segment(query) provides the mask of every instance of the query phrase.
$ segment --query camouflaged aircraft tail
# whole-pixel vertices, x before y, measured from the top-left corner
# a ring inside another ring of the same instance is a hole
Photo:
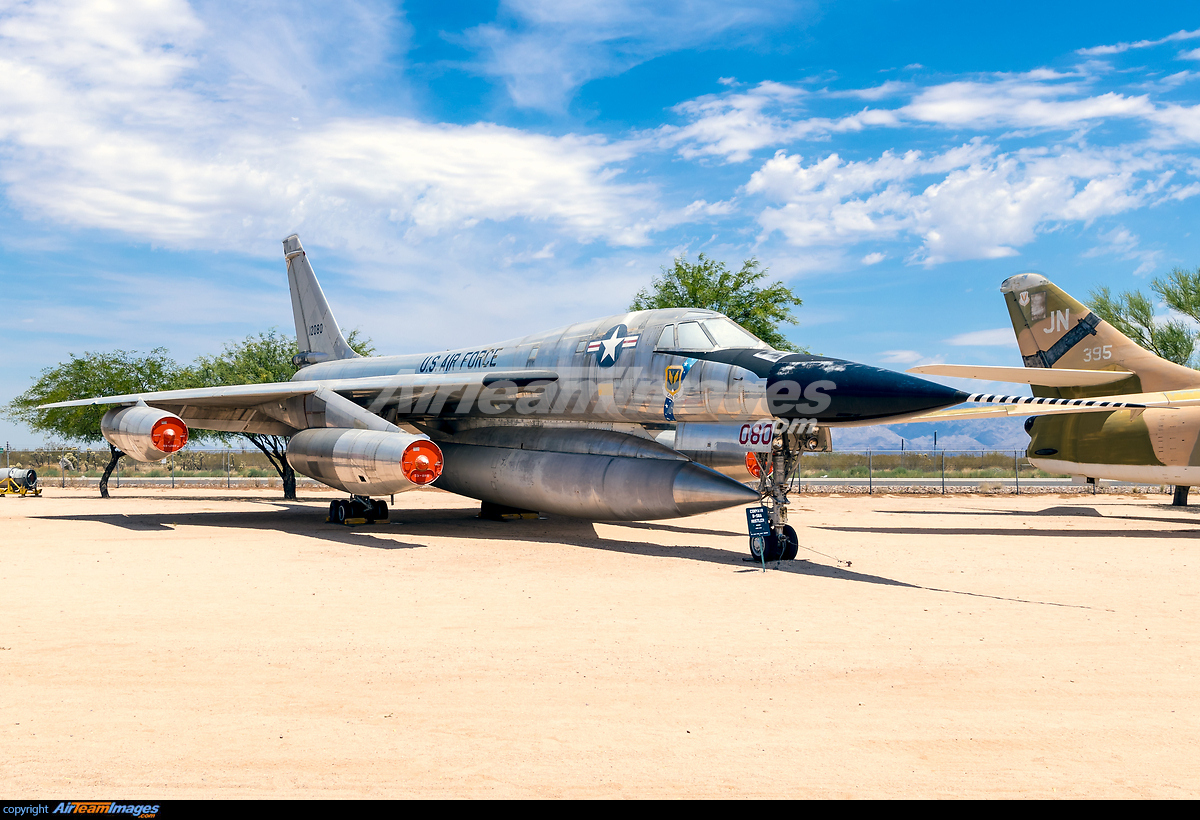
[[[1180,389],[1200,385],[1200,373],[1160,358],[1139,346],[1043,276],[1025,272],[1007,279],[1001,284],[1025,367],[1077,370],[1100,370],[1130,373],[1129,377],[1109,384],[1072,387],[1035,386],[1033,391],[1036,396],[1072,398]]]
[[[359,354],[352,350],[340,330],[304,250],[297,235],[293,234],[283,240],[297,337],[297,342],[300,352],[294,360],[298,367],[330,360],[357,358]]]

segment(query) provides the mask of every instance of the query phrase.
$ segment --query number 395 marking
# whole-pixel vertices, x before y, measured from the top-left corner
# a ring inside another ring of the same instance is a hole
[[[1112,359],[1112,345],[1104,345],[1085,349],[1084,352],[1084,361],[1088,362]]]

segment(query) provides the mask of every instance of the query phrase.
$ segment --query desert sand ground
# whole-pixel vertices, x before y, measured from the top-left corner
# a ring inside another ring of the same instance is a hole
[[[0,798],[279,797],[729,797],[1194,797],[1200,794],[1200,508],[1171,508],[1163,496],[825,496],[794,499],[803,559],[762,572],[747,562],[742,508],[669,522],[594,524],[561,519],[501,523],[476,520],[474,502],[432,490],[399,496],[390,525],[344,529],[322,522],[330,494],[303,492],[300,504],[278,502],[278,491],[128,490],[105,502],[91,491],[48,488],[43,499],[0,499]]]

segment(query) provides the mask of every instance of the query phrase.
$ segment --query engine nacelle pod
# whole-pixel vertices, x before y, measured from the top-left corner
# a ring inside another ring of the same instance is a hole
[[[440,448],[427,437],[400,432],[333,428],[315,429],[301,431],[289,440],[288,460],[296,471],[330,486],[358,495],[384,495],[415,489],[431,483],[442,474],[443,458]]]
[[[183,420],[173,413],[143,405],[110,409],[101,420],[101,432],[108,442],[134,460],[145,462],[158,461],[181,449],[186,445],[189,436],[187,426]]]
[[[562,452],[443,442],[448,464],[436,487],[503,506],[602,521],[635,521],[685,516],[759,501],[759,494],[733,479],[679,457],[636,457],[583,452]],[[611,431],[575,431],[576,449],[585,449],[589,433],[611,433]],[[606,449],[604,439],[598,436],[597,449]],[[558,445],[569,445],[566,435],[559,438]]]

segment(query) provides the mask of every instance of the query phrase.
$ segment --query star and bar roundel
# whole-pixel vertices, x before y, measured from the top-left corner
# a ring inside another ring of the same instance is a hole
[[[604,337],[591,341],[586,348],[588,353],[595,353],[597,364],[601,367],[611,367],[617,362],[622,349],[636,347],[640,334],[630,334],[626,325],[619,324],[608,331]]]

